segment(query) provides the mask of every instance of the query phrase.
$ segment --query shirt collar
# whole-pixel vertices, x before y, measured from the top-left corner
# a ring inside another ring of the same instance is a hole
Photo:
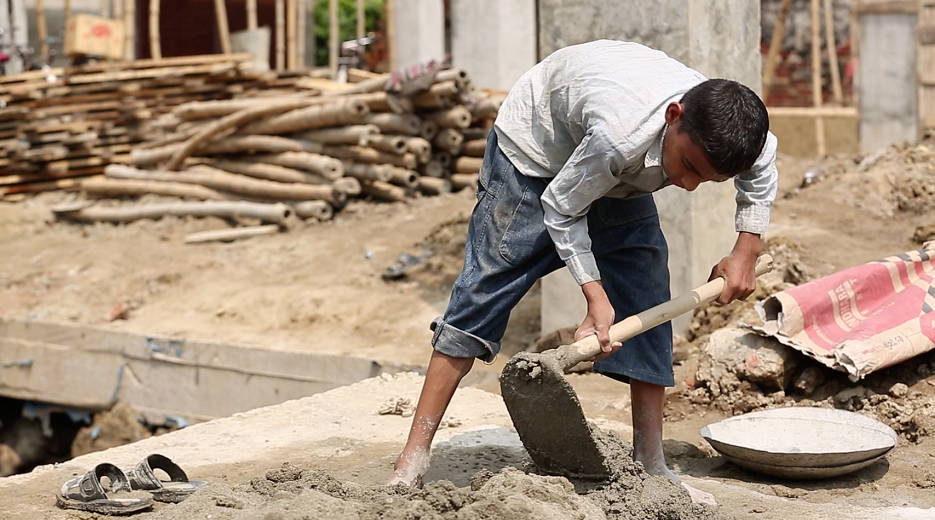
[[[664,136],[668,125],[665,125],[653,141],[647,151],[644,160],[644,168],[657,167],[661,167],[662,163],[662,145]]]

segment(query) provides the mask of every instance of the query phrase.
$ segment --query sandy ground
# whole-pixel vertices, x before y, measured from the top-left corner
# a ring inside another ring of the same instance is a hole
[[[471,194],[462,193],[401,204],[354,203],[333,222],[300,227],[283,234],[228,244],[187,246],[181,242],[186,233],[227,226],[221,220],[173,219],[122,226],[45,223],[49,207],[66,195],[47,194],[20,204],[0,204],[0,314],[12,318],[69,322],[113,329],[356,356],[422,366],[430,355],[428,323],[443,310],[453,272],[450,247],[474,202]],[[201,425],[77,459],[22,476],[0,479],[0,518],[92,518],[55,509],[51,493],[66,478],[104,460],[127,466],[158,450],[183,463],[192,477],[235,486],[288,462],[366,485],[381,483],[400,448],[410,421],[396,416],[380,417],[371,411],[389,396],[416,396],[419,380],[405,377],[376,393],[343,389]],[[903,440],[887,459],[852,475],[830,481],[801,483],[772,480],[740,470],[717,456],[698,435],[698,428],[726,416],[720,411],[683,407],[675,388],[669,402],[665,444],[670,464],[698,487],[718,495],[722,512],[739,518],[934,518],[934,478],[935,440],[931,436],[913,444]],[[911,239],[917,227],[935,222],[932,210],[899,211],[891,187],[906,166],[898,161],[862,176],[852,172],[859,157],[832,157],[822,161],[786,159],[781,162],[781,187],[769,237],[796,244],[802,267],[815,276],[918,247]],[[427,480],[447,479],[464,486],[476,469],[516,463],[522,458],[498,397],[496,377],[505,360],[503,355],[491,366],[480,365],[467,379],[451,413],[462,425],[441,430],[439,443],[480,428],[484,445],[497,445],[493,457],[450,455],[436,446],[436,462]],[[570,376],[589,417],[629,438],[630,406],[626,387],[593,374]],[[514,313],[504,348],[509,354],[529,344],[538,336],[538,294],[534,290]],[[408,280],[386,283],[379,276],[400,252],[420,253],[424,244],[446,244]],[[104,315],[119,302],[130,307],[128,319],[108,322]],[[822,180],[799,190],[803,174],[811,167],[823,167]],[[677,380],[686,376],[686,364],[677,367]]]

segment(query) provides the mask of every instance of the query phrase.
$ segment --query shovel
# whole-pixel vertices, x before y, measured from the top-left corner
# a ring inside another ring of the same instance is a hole
[[[598,338],[592,335],[574,343],[539,353],[520,352],[508,362],[501,375],[501,392],[510,416],[522,442],[536,466],[547,473],[587,479],[606,479],[612,475],[603,441],[599,441],[585,418],[576,394],[563,375],[580,362],[593,358],[602,352]],[[724,279],[718,278],[687,293],[616,323],[609,330],[610,342],[622,342],[717,298],[723,290]],[[762,254],[756,265],[756,276],[771,271],[772,257]]]

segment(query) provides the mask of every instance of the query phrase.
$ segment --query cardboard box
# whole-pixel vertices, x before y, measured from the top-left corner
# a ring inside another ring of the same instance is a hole
[[[123,20],[114,20],[86,14],[77,14],[70,17],[66,26],[63,48],[66,56],[85,55],[100,56],[116,60],[123,59],[125,36]]]

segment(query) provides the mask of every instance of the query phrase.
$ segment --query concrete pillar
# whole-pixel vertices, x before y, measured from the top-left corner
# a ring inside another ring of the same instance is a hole
[[[860,65],[858,69],[859,99],[859,143],[861,153],[871,153],[895,143],[914,141],[919,137],[918,119],[918,87],[916,73],[916,14],[875,14],[868,13],[860,15]]]
[[[474,83],[481,87],[495,88],[509,90],[517,79],[537,62],[536,35],[536,0],[451,0],[451,53],[453,66],[467,70]]]
[[[720,77],[738,80],[760,93],[760,3],[746,0],[662,0],[655,2],[632,0],[609,2],[601,0],[539,0],[539,54],[541,59],[561,47],[602,38],[636,41],[660,50],[711,78]],[[661,222],[670,250],[669,265],[673,297],[707,281],[712,266],[729,253],[736,238],[734,230],[735,191],[731,183],[713,184],[709,183],[690,193],[675,187],[667,188],[655,194]],[[586,313],[586,305],[578,287],[565,268],[544,278],[542,288],[542,332],[546,333],[563,327],[577,326]],[[674,321],[676,334],[683,332],[691,317],[685,316]]]
[[[397,67],[402,68],[434,60],[441,62],[445,57],[445,37],[444,4],[443,0],[393,0],[393,5],[395,21],[395,45],[397,60]]]

